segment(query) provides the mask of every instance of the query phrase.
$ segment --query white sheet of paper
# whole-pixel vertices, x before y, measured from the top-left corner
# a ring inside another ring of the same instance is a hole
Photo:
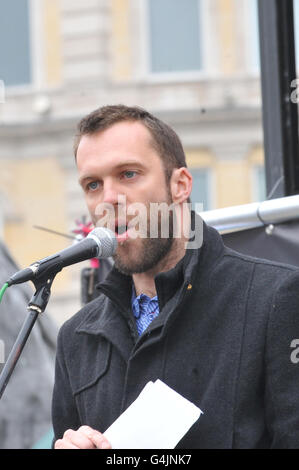
[[[188,400],[172,389],[160,380],[153,382],[148,382],[137,398],[104,433],[114,449],[173,449],[200,416],[202,411]]]

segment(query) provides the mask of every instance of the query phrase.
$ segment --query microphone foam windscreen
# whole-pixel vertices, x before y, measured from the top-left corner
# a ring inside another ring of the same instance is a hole
[[[89,233],[88,237],[93,238],[98,244],[99,248],[99,252],[98,257],[101,258],[107,258],[111,256],[115,253],[117,246],[117,241],[115,233],[110,230],[110,229],[102,227],[97,227]]]

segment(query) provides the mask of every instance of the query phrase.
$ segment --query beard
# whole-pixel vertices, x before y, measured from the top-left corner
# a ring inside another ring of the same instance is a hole
[[[119,254],[114,254],[114,260],[116,269],[124,274],[129,275],[146,272],[154,268],[170,251],[173,244],[173,238],[163,239],[158,238],[156,239],[146,238],[148,239],[142,239],[140,243],[140,248],[138,251],[138,259],[131,258],[131,259],[123,257]]]
[[[161,220],[161,213],[158,222],[158,235],[156,238],[150,237],[150,218],[147,219],[147,237],[129,241],[124,243],[124,246],[119,249],[113,257],[116,269],[125,275],[129,275],[146,272],[152,269],[160,263],[170,252],[174,242],[174,215],[172,211],[169,211],[167,220]],[[162,233],[165,233],[164,228],[166,223],[169,233],[167,238],[162,237]],[[171,204],[171,197],[169,202],[166,203]]]

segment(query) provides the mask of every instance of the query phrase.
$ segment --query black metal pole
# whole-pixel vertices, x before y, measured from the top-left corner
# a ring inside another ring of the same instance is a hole
[[[19,358],[26,343],[32,329],[39,314],[43,313],[49,301],[51,290],[51,286],[55,276],[56,272],[48,277],[44,277],[40,279],[36,279],[34,283],[36,290],[28,305],[29,312],[25,320],[3,369],[0,376],[0,400],[2,396]]]
[[[296,102],[292,102],[291,98],[293,90],[292,83],[296,78],[293,0],[258,0],[260,42],[261,72],[263,107],[263,116],[264,138],[267,193],[269,198],[275,198],[292,195],[299,193],[299,155],[298,132],[298,106]]]
[[[12,373],[21,354],[39,313],[36,311],[30,311],[21,329],[13,347],[5,364],[0,376],[0,400],[2,396]]]

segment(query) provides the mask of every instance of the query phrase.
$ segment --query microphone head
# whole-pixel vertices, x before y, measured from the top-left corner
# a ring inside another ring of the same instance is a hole
[[[97,227],[91,231],[87,236],[87,238],[91,238],[97,243],[99,250],[97,257],[100,258],[106,258],[110,257],[115,253],[117,246],[117,241],[115,233],[110,230],[110,229],[102,227]]]

